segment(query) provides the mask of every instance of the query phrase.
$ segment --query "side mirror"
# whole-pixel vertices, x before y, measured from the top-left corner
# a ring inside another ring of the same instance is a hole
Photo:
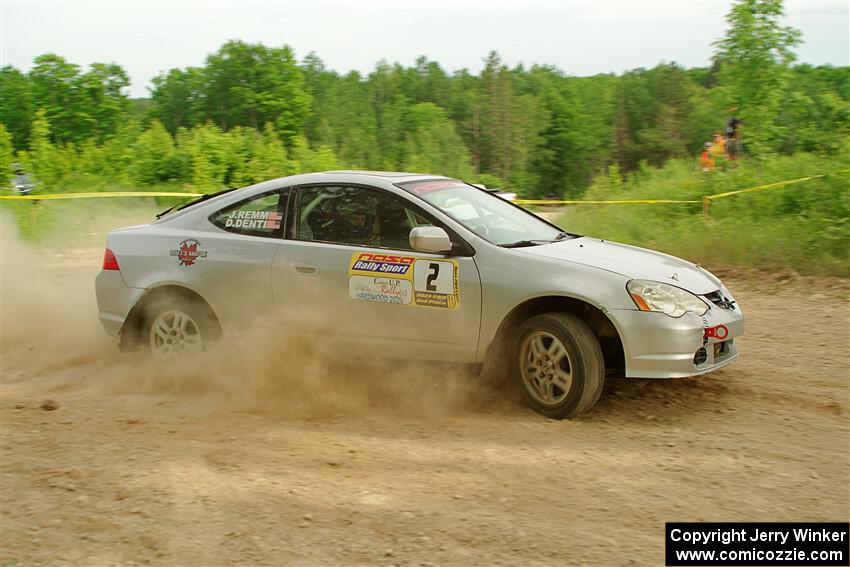
[[[452,249],[452,243],[447,233],[443,228],[430,226],[412,228],[409,237],[409,241],[412,248],[417,251],[432,253],[449,253]]]

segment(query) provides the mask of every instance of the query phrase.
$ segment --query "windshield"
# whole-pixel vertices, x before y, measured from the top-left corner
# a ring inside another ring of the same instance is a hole
[[[443,179],[400,183],[400,187],[430,203],[479,236],[497,245],[509,245],[523,243],[530,245],[554,241],[562,238],[565,233],[534,215],[486,191],[456,180]]]

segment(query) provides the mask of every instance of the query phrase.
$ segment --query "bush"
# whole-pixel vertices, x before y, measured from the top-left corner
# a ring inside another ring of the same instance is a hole
[[[702,173],[691,160],[675,160],[660,168],[643,167],[616,189],[605,176],[596,180],[586,195],[585,200],[638,199],[668,199],[701,201],[703,196],[781,181],[828,173],[825,177],[774,189],[732,196],[712,201],[709,217],[702,215],[702,204],[634,205],[579,205],[570,207],[559,221],[568,230],[655,249],[715,267],[748,266],[771,269],[790,268],[806,274],[849,276],[848,251],[850,247],[850,208],[849,175],[833,173],[847,168],[847,163],[837,158],[827,158],[809,154],[799,154],[743,163],[735,169]]]

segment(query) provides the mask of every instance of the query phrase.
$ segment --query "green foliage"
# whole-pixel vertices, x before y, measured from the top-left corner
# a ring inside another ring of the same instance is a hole
[[[59,152],[50,142],[50,124],[43,109],[38,109],[31,128],[30,151],[26,158],[26,164],[28,170],[34,172],[44,188],[56,185],[63,171],[60,167]]]
[[[801,65],[794,68],[790,80],[788,99],[781,117],[781,122],[787,134],[781,149],[785,153],[799,151],[837,153],[850,135],[850,113],[848,109],[850,102],[850,75],[845,68],[837,68],[829,66],[813,67],[809,65]]]
[[[269,48],[259,44],[249,44],[239,41],[229,41],[216,52],[208,57],[203,72],[205,78],[203,96],[205,103],[205,118],[212,118],[223,130],[239,125],[257,128],[268,122],[273,123],[278,132],[284,139],[289,140],[302,131],[305,119],[310,107],[310,95],[305,92],[303,74],[296,61],[292,50],[287,46],[280,48]]]
[[[493,175],[484,173],[486,174],[480,174],[473,180],[475,183],[482,184],[489,189],[502,189],[504,186],[504,181]]]
[[[261,133],[251,128],[237,128],[229,132],[230,141],[231,145],[229,155],[230,160],[227,184],[234,187],[243,186],[287,175],[291,170],[291,164],[287,156],[287,151],[280,138],[270,122]]]
[[[1,121],[0,123],[0,185],[6,187],[13,175],[10,164],[14,163],[14,151],[11,136]]]
[[[444,109],[430,102],[416,104],[411,107],[406,117],[408,135],[405,144],[404,170],[411,171],[436,173],[465,179],[473,175],[467,150]]]
[[[611,149],[613,131],[616,78],[606,75],[584,78],[563,77],[557,70],[546,67],[533,67],[525,87],[531,95],[536,96],[543,117],[537,147],[534,151],[530,168],[536,176],[536,190],[524,192],[536,196],[563,196],[573,198],[581,194],[596,173],[602,170],[612,158]]]
[[[319,136],[316,142],[331,147],[343,162],[354,168],[365,169],[376,169],[380,167],[379,144],[377,134],[378,125],[376,112],[370,100],[368,85],[364,84],[359,74],[353,71],[343,78],[337,78],[320,94],[322,102],[328,105],[313,109],[322,117],[317,127]]]
[[[188,156],[191,166],[191,179],[195,190],[202,192],[212,192],[225,186],[226,175],[228,171],[229,159],[230,141],[222,130],[213,123],[209,122],[190,130],[182,129],[177,133],[177,145],[181,152]]]
[[[79,82],[79,88],[83,90],[87,100],[82,106],[82,110],[87,112],[92,122],[91,127],[80,135],[75,135],[76,140],[87,139],[92,133],[97,140],[104,140],[111,136],[129,113],[130,105],[128,97],[122,91],[130,85],[129,78],[123,68],[115,64],[93,63],[89,71],[81,76]]]
[[[186,177],[186,161],[179,156],[173,139],[160,121],[154,120],[146,131],[139,136],[135,144],[135,159],[131,165],[131,177],[138,183],[147,185],[180,179]]]
[[[164,183],[205,191],[248,184],[287,174],[342,168],[428,171],[484,183],[528,197],[581,198],[588,190],[599,198],[622,198],[634,184],[653,178],[652,190],[668,183],[656,175],[657,168],[669,164],[665,172],[684,170],[679,189],[695,190],[708,182],[736,187],[748,165],[709,177],[691,176],[694,157],[715,132],[723,130],[733,104],[744,121],[745,156],[761,159],[800,152],[847,158],[850,135],[850,74],[847,67],[791,65],[800,34],[781,24],[782,0],[737,0],[728,15],[729,30],[718,42],[712,68],[685,69],[673,63],[623,73],[574,78],[551,66],[508,67],[497,53],[489,52],[479,75],[465,69],[449,74],[436,62],[420,56],[411,67],[379,61],[371,73],[334,73],[312,52],[299,64],[292,49],[229,41],[208,56],[202,66],[170,70],[153,79],[150,99],[128,100],[123,92],[128,84],[126,73],[116,64],[95,63],[85,70],[55,54],[40,55],[26,74],[10,66],[0,68],[0,117],[21,160],[42,184],[38,190],[63,191],[73,187],[152,186]]]
[[[10,66],[3,66],[0,70],[0,121],[5,125],[12,137],[13,146],[17,149],[23,149],[28,146],[31,124],[35,117],[35,108],[33,100],[33,85],[29,78],[18,70]]]
[[[240,41],[229,41],[216,52],[208,56],[204,68],[173,69],[154,78],[152,117],[159,119],[173,135],[179,129],[204,124],[209,120],[225,131],[238,126],[246,126],[258,129],[269,123],[273,124],[279,135],[288,143],[303,130],[310,109],[311,97],[305,89],[304,73],[298,65],[293,50],[287,46],[272,48]]]
[[[88,72],[81,73],[79,67],[54,54],[46,54],[36,58],[29,77],[34,106],[45,110],[46,117],[50,124],[52,140],[57,143],[78,142],[90,137],[103,140],[112,135],[129,110],[128,98],[122,92],[129,84],[129,79],[121,67],[114,64],[94,63]]]
[[[267,124],[262,132],[246,127],[238,127],[226,132],[210,122],[190,129],[180,128],[176,140],[157,119],[143,131],[136,122],[130,121],[120,127],[113,138],[102,144],[96,144],[92,138],[77,145],[70,143],[56,147],[50,141],[50,125],[44,112],[39,110],[32,125],[31,152],[18,152],[24,165],[40,182],[39,192],[58,192],[78,190],[95,191],[112,183],[148,186],[166,183],[180,183],[194,191],[212,191],[228,186],[237,187],[296,173],[338,169],[340,164],[333,150],[326,146],[311,148],[304,136],[295,136],[288,151],[272,123]],[[11,153],[10,138],[0,123],[0,152],[6,139]]]
[[[800,32],[792,28],[779,24],[783,14],[782,0],[737,0],[727,16],[728,28],[726,36],[716,43],[718,49],[717,56],[720,66],[720,97],[729,107],[736,107],[745,125],[745,133],[753,153],[758,155],[778,151],[787,132],[778,119],[781,109],[789,94],[788,89],[791,77],[790,66],[795,59],[792,48],[801,42]]]
[[[723,129],[724,115],[716,111],[705,89],[696,85],[686,71],[674,64],[659,66],[648,71],[640,70],[624,74],[616,89],[614,127],[614,154],[622,171],[633,171],[642,159],[654,165],[660,165],[670,158],[683,157],[698,152],[705,141],[710,140],[713,131]]]
[[[293,142],[292,153],[292,160],[290,173],[295,174],[339,169],[339,164],[336,156],[332,149],[326,146],[321,146],[315,150],[311,149],[306,139],[298,135]]]
[[[158,119],[173,136],[181,128],[186,128],[202,122],[205,112],[204,106],[206,101],[204,70],[190,67],[185,70],[173,69],[167,73],[159,75],[152,80],[154,87],[151,94],[152,105],[149,111],[152,118]]]
[[[141,125],[135,119],[130,119],[120,125],[112,137],[101,145],[101,159],[98,164],[99,171],[91,171],[107,177],[112,182],[118,182],[125,183],[131,181],[131,168],[137,157],[134,150],[136,141],[143,131]]]

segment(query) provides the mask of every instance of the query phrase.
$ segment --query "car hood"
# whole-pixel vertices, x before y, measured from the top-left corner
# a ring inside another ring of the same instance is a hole
[[[712,274],[697,265],[669,255],[647,249],[586,237],[580,237],[560,242],[516,249],[525,253],[572,262],[599,268],[620,274],[631,279],[653,280],[680,287],[696,294],[704,294],[718,290],[721,284],[719,279]]]

